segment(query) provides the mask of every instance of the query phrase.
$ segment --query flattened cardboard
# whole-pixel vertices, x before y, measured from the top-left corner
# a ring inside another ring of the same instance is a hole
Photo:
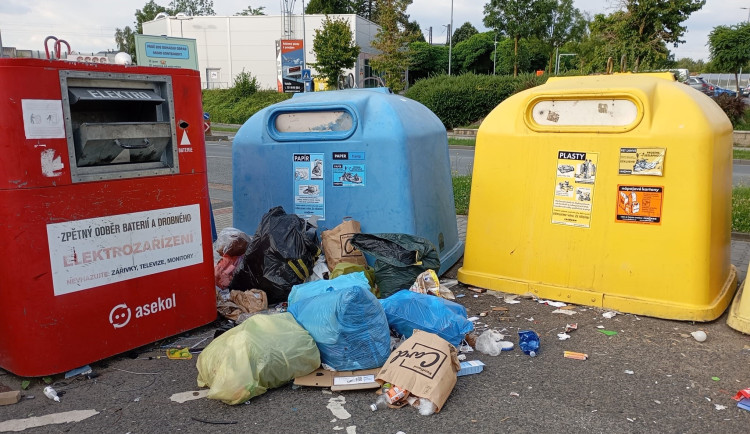
[[[11,391],[5,392],[0,393],[0,406],[7,405],[15,404],[20,400],[21,394],[20,390],[15,391]]]
[[[388,382],[409,391],[412,395],[422,398],[427,398],[435,404],[438,413],[450,394],[457,381],[456,373],[460,370],[460,365],[455,347],[437,335],[419,330],[414,330],[413,335],[392,352],[385,364],[381,369],[376,378],[380,382]]]
[[[316,387],[326,387],[334,391],[371,389],[380,387],[380,383],[375,381],[375,377],[378,373],[379,369],[374,369],[351,371],[340,371],[334,372],[320,368],[305,376],[295,378],[294,385]]]

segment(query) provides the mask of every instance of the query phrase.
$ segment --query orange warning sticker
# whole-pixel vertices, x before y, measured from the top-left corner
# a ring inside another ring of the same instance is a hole
[[[663,192],[664,188],[661,186],[636,186],[618,185],[616,220],[618,222],[630,222],[652,224],[660,224],[661,220],[663,197]]]

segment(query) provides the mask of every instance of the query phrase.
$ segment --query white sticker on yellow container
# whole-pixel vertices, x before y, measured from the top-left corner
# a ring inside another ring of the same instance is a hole
[[[65,134],[62,105],[61,100],[22,99],[21,102],[25,137],[28,139],[65,138]]]
[[[532,116],[534,122],[541,126],[626,126],[634,123],[638,117],[638,108],[634,102],[628,99],[577,99],[573,100],[542,100],[533,105]]]
[[[643,175],[662,176],[666,150],[665,148],[620,148],[619,175]]]
[[[587,228],[590,227],[595,180],[598,163],[598,153],[571,151],[558,151],[557,159],[553,206],[551,223]]]
[[[203,262],[203,256],[200,208],[198,204],[184,206],[49,224],[47,230],[54,294],[61,295],[198,264]]]

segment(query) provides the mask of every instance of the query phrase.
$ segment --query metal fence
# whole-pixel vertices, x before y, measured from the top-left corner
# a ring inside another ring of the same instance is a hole
[[[703,74],[699,74],[705,81],[723,88],[734,90],[736,89],[735,75],[731,73],[705,73]],[[740,87],[747,86],[750,82],[750,73],[743,73],[738,76]]]

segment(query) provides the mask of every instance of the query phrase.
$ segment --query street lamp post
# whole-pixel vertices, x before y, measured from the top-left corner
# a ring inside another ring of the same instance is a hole
[[[450,18],[449,37],[449,57],[448,74],[450,77],[451,73],[451,69],[452,51],[452,43],[453,21],[453,0],[451,0],[451,14]]]
[[[578,54],[572,53],[558,53],[557,55],[557,59],[555,67],[555,75],[557,75],[559,71],[559,68],[560,58],[566,56],[575,56]]]
[[[496,61],[497,41],[497,31],[495,31],[494,39],[494,43],[493,62],[493,75],[496,75]]]

